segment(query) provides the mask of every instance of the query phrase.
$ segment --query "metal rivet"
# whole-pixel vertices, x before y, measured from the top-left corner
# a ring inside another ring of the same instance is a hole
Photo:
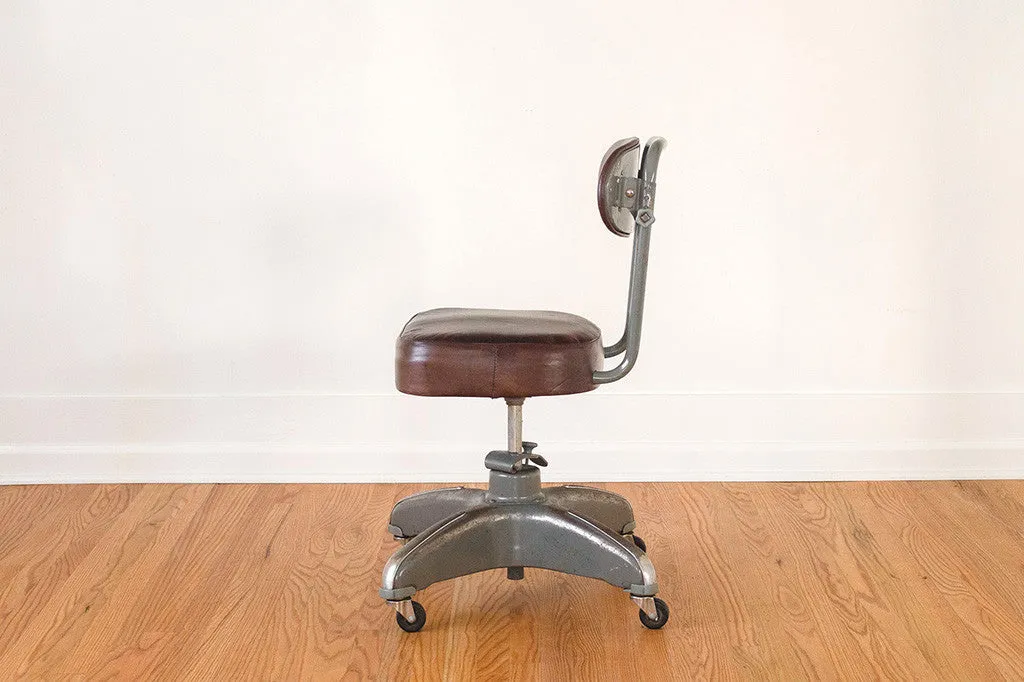
[[[631,198],[635,196],[635,190],[633,189],[628,189],[624,192],[627,198]]]

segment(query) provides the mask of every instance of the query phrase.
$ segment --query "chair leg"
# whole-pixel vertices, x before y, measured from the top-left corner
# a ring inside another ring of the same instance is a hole
[[[428,491],[412,495],[399,501],[392,510],[388,530],[397,538],[410,539],[420,534],[425,530],[441,521],[483,504],[486,491],[462,487],[455,487]]]
[[[635,527],[633,511],[629,502],[622,496],[607,491],[585,486],[568,485],[555,487],[544,488],[543,493],[548,504],[567,510],[591,520],[620,534],[631,533]]]
[[[385,566],[380,596],[390,601],[404,600],[433,583],[493,568],[528,566],[599,579],[626,590],[636,597],[652,597],[658,589],[653,565],[644,553],[617,532],[568,510],[538,502],[519,504],[485,504],[457,514],[426,529],[394,553]]]

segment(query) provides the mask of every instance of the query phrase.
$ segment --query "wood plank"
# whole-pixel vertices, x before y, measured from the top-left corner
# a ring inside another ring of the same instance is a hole
[[[709,535],[716,538],[721,548],[726,575],[734,576],[741,599],[750,604],[753,654],[762,661],[762,679],[818,679],[829,676],[836,668],[828,649],[820,645],[822,626],[810,603],[810,598],[792,575],[792,555],[779,544],[783,538],[769,524],[768,518],[775,512],[774,506],[762,506],[755,495],[770,495],[773,484],[726,483],[719,486],[699,486],[708,492],[708,509],[722,509]]]
[[[248,564],[239,566],[228,585],[237,584],[246,601],[237,608],[211,620],[217,625],[208,628],[206,645],[199,650],[196,660],[217,661],[209,671],[197,663],[188,671],[196,676],[221,679],[226,677],[292,679],[305,675],[334,679],[353,672],[363,674],[379,665],[375,655],[381,620],[390,611],[375,594],[380,578],[380,549],[386,537],[377,520],[388,513],[394,500],[389,486],[317,486],[314,495],[301,494],[309,487],[296,486],[294,498],[288,501],[288,511],[271,538],[254,544],[259,551]],[[255,656],[232,645],[231,631],[254,626],[258,634],[252,645],[260,652]]]
[[[922,579],[923,568],[905,548],[885,513],[875,505],[862,482],[819,486],[849,527],[854,528],[853,536],[858,568],[872,587],[876,598],[867,601],[876,609],[886,609],[900,620],[908,637],[906,644],[915,646],[934,672],[926,677],[942,678],[957,669],[972,670],[978,679],[998,679],[998,673],[974,637],[932,582]],[[929,614],[928,618],[919,617],[921,613]]]
[[[672,549],[667,562],[663,560],[656,564],[663,595],[672,610],[672,619],[660,634],[674,668],[687,679],[737,679],[743,668],[737,665],[734,654],[746,644],[748,655],[752,639],[746,601],[738,599],[735,582],[729,579],[723,580],[721,551],[716,539],[708,537],[708,530],[717,522],[706,497],[697,485],[660,485],[660,489],[641,490],[639,497],[645,507],[676,511],[673,515],[663,514],[656,526],[665,549]],[[662,563],[668,563],[674,574],[662,578]],[[649,545],[650,555],[654,558],[655,546]],[[753,667],[763,669],[755,659]]]
[[[278,486],[248,486],[216,485],[158,568],[145,582],[141,597],[127,609],[117,631],[106,635],[110,641],[107,648],[123,653],[123,663],[114,663],[130,668],[134,678],[173,679],[198,651],[214,610],[226,603],[245,601],[245,596],[228,592],[224,586],[243,555],[252,549],[253,530],[266,516],[281,493]],[[252,635],[252,630],[244,629],[234,633],[238,643],[248,642]]]
[[[936,495],[951,496],[967,502],[983,511],[991,521],[1003,526],[1019,536],[1024,535],[1024,488],[1018,485],[1020,481],[993,481],[960,480],[956,481],[935,481],[923,482],[917,487],[921,490],[927,490]],[[960,504],[956,503],[955,508],[959,508]]]
[[[858,574],[850,570],[854,560],[850,546],[849,530],[841,526],[831,508],[810,483],[780,483],[754,489],[762,501],[761,508],[773,510],[767,517],[768,525],[780,537],[779,548],[784,567],[787,563],[796,580],[790,595],[808,605],[820,628],[819,636],[830,655],[833,668],[843,679],[920,679],[919,673],[927,668],[913,652],[901,650],[898,643],[906,635],[890,618],[881,622],[866,606],[861,594],[869,589]]]
[[[35,510],[39,517],[39,524],[26,530],[23,521],[25,515],[15,521],[11,535],[3,544],[14,543],[5,549],[3,577],[5,582],[0,588],[0,651],[6,652],[30,625],[30,619],[46,608],[53,596],[105,533],[110,524],[123,512],[140,488],[136,486],[82,486],[73,488],[65,487],[66,495],[56,500],[44,493],[30,503],[27,497],[21,498],[25,508]],[[5,520],[3,537],[7,537],[7,525]],[[35,488],[25,487],[29,496]],[[5,669],[0,661],[0,673]]]
[[[622,591],[601,582],[527,568],[525,581],[508,581],[500,570],[436,584],[416,595],[428,611],[428,627],[413,636],[398,630],[392,609],[376,596],[383,562],[397,546],[384,530],[391,505],[401,497],[436,485],[0,486],[0,678],[203,679],[679,679],[1024,679],[1024,543],[1024,484],[1018,481],[969,482],[787,483],[619,483],[600,486],[630,497],[673,618],[662,631],[648,631],[639,624],[636,608]]]
[[[1010,581],[998,570],[990,570],[990,561],[983,546],[987,536],[979,542],[971,541],[949,522],[949,518],[919,496],[915,487],[887,481],[868,483],[868,493],[877,506],[888,513],[888,519],[899,534],[905,547],[923,569],[922,580],[928,580],[941,592],[970,630],[1000,673],[1010,679],[1024,679],[1024,621],[1016,606],[1021,597],[1021,580]]]
[[[211,486],[145,486],[132,500],[88,555],[53,595],[28,628],[0,662],[1,670],[9,660],[18,674],[37,679],[47,676],[48,672],[80,660],[94,660],[105,648],[105,634],[117,628],[126,608],[140,598],[147,578],[153,575],[209,493]],[[106,673],[110,670],[110,658],[99,656]]]

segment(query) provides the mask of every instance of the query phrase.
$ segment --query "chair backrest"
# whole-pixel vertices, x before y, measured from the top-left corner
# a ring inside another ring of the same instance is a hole
[[[607,228],[615,235],[626,237],[633,232],[634,218],[630,209],[635,204],[636,180],[639,167],[640,151],[640,140],[636,137],[619,140],[608,149],[601,162],[598,185],[598,206],[600,215]]]
[[[619,365],[612,369],[594,372],[593,379],[597,384],[614,382],[622,378],[632,369],[638,356],[642,323],[651,228],[654,222],[654,204],[657,170],[665,140],[659,137],[650,138],[644,147],[641,158],[639,137],[621,139],[611,146],[602,160],[598,182],[598,207],[604,225],[615,235],[634,238],[625,328],[621,338],[613,345],[604,347],[605,358],[625,354]]]
[[[603,156],[599,172],[597,197],[600,216],[605,225],[615,235],[625,237],[631,236],[640,208],[653,209],[654,193],[658,163],[661,151],[666,143],[661,137],[650,138],[644,147],[641,161],[639,137],[632,137],[616,141]]]

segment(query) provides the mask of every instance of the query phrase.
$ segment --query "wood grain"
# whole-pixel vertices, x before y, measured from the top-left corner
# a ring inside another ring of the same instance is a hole
[[[624,593],[601,582],[527,568],[525,581],[507,581],[503,571],[490,571],[435,585],[416,596],[428,610],[428,625],[415,636],[401,632],[376,592],[384,560],[397,547],[384,528],[394,501],[431,485],[164,485],[0,487],[0,679],[415,679],[436,680],[625,679],[1024,679],[1024,485],[1018,480],[849,483],[619,483],[602,486],[630,497],[673,616],[663,631],[644,630]]]
[[[991,525],[980,526],[968,532],[954,518],[965,509],[959,504],[952,509],[947,508],[957,497],[940,506],[929,504],[920,494],[919,487],[903,492],[892,482],[870,483],[870,495],[877,505],[889,512],[888,519],[920,566],[922,579],[940,591],[972,632],[996,668],[1008,679],[1024,679],[1024,616],[1019,607],[1023,593],[1020,575],[1013,581],[1008,574],[1014,569],[999,559],[1006,553]],[[1024,552],[1024,546],[1018,541],[1015,554],[1018,564]]]

